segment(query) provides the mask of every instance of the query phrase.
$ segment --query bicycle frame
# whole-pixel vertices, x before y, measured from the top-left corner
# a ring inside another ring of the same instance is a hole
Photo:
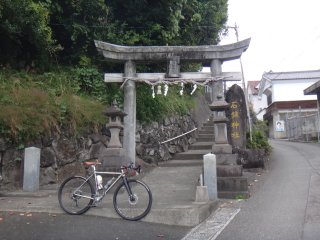
[[[87,182],[93,177],[95,183],[95,196],[93,196],[94,197],[89,197],[81,195],[81,196],[82,197],[84,198],[95,199],[95,197],[96,196],[99,195],[98,188],[98,184],[96,180],[97,179],[97,175],[101,174],[102,175],[118,175],[118,177],[114,180],[113,181],[107,189],[102,188],[104,189],[103,194],[99,200],[100,201],[118,181],[122,178],[125,184],[125,185],[131,199],[132,193],[130,188],[128,185],[126,177],[124,172],[121,168],[121,172],[110,172],[96,171],[96,169],[95,165],[91,165],[93,166],[89,166],[92,168],[93,172],[91,175],[86,178],[84,178],[85,180],[85,182],[78,187],[75,191],[76,192]],[[80,195],[76,194],[73,195],[78,196],[80,196]]]

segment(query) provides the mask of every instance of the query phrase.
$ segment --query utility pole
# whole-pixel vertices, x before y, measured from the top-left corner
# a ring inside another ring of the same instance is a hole
[[[249,129],[250,140],[252,141],[252,125],[250,113],[249,106],[248,92],[246,87],[244,74],[242,61],[240,56],[239,60],[240,60],[241,73],[242,77],[242,86],[244,91],[246,104],[247,114],[248,119]],[[235,22],[235,24],[234,26],[230,26],[226,27],[229,28],[234,29],[236,37],[237,42],[239,42],[239,38],[238,29],[239,28]]]

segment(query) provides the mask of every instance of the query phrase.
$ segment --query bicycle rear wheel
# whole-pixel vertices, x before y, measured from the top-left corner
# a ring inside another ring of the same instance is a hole
[[[127,181],[129,186],[132,192],[132,196],[130,197],[124,182],[117,187],[114,194],[113,201],[114,207],[117,213],[124,219],[134,221],[139,220],[146,216],[149,212],[151,208],[152,202],[152,194],[149,188],[146,184],[138,180],[132,179]]]
[[[90,181],[86,181],[85,177],[76,176],[72,176],[64,181],[61,185],[58,192],[58,198],[60,206],[66,213],[74,215],[79,215],[85,213],[91,206],[93,202],[94,198],[94,189]]]

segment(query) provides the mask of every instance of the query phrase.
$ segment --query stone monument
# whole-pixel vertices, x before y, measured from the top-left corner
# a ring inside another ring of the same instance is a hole
[[[225,101],[223,96],[219,91],[214,102],[208,106],[213,111],[214,133],[215,138],[214,143],[212,149],[214,154],[216,154],[217,166],[217,172],[218,194],[219,198],[248,198],[249,194],[248,189],[248,183],[247,178],[243,177],[242,170],[243,169],[241,165],[238,165],[237,160],[238,156],[237,154],[233,154],[232,147],[229,143],[228,139],[228,135],[227,124],[231,121],[227,118],[226,113],[230,108],[235,107]]]
[[[226,92],[226,101],[229,103],[230,107],[227,111],[227,117],[229,118],[228,127],[228,138],[233,148],[244,149],[246,148],[246,144],[247,122],[247,110],[244,92],[240,86],[235,84]]]
[[[30,147],[25,149],[24,160],[24,165],[23,186],[23,191],[31,192],[35,192],[39,190],[39,186],[40,168],[40,149],[35,147]]]

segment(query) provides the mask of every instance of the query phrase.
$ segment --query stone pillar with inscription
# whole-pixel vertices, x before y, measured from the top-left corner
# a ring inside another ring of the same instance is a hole
[[[227,117],[229,118],[228,127],[228,137],[229,141],[233,148],[245,149],[246,145],[247,120],[247,111],[245,97],[244,93],[242,89],[239,85],[234,84],[226,93],[226,101],[231,105],[227,112]]]
[[[232,154],[232,147],[229,143],[228,138],[228,133],[227,124],[229,120],[226,115],[226,112],[230,107],[229,103],[226,102],[224,98],[223,86],[222,81],[218,81],[213,85],[214,89],[213,90],[214,94],[213,98],[214,100],[209,106],[213,112],[214,132],[214,143],[212,148],[213,152],[216,156],[217,164],[217,176],[218,198],[235,198],[241,196],[242,198],[246,198],[249,196],[248,189],[248,185],[247,178],[242,176],[242,166],[237,164],[237,154]],[[213,75],[220,73],[221,66],[221,62],[217,61],[213,61],[211,65],[211,71]]]

